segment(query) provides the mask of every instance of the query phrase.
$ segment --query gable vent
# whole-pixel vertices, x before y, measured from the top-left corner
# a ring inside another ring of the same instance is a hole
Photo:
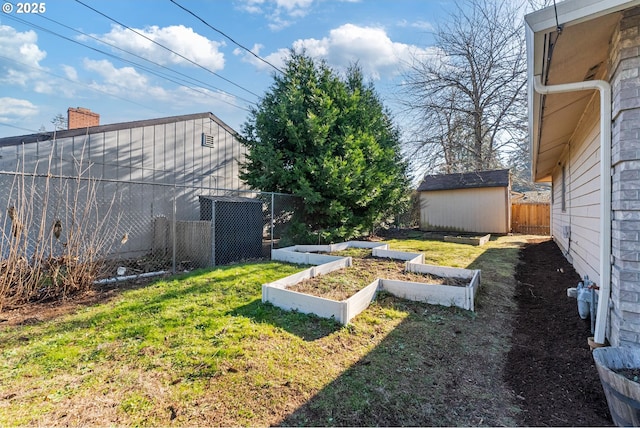
[[[215,140],[214,136],[204,133],[202,133],[202,145],[208,147],[214,147],[214,144]]]

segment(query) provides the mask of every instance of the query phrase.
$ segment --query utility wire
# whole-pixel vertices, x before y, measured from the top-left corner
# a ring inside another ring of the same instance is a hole
[[[6,60],[20,65],[24,67],[44,73],[69,82],[76,85],[85,87],[92,91],[105,94],[106,95],[113,98],[119,99],[128,103],[136,105],[143,108],[163,114],[167,113],[157,109],[120,96],[108,92],[94,87],[90,85],[58,75],[41,68],[35,67],[14,59],[0,55],[0,59]],[[34,133],[39,133],[42,131],[35,131],[31,129],[23,128],[5,123],[0,122],[0,125],[27,131]],[[194,124],[197,126],[204,129],[204,125]],[[51,131],[43,131],[47,133]]]
[[[34,134],[40,133],[42,131],[37,131],[30,129],[16,126],[1,122],[0,121],[0,126],[3,126],[17,129],[30,132]],[[4,138],[2,137],[0,137],[0,138]]]
[[[117,56],[105,51],[95,48],[72,39],[41,26],[32,23],[10,15],[7,15],[6,17],[32,27],[51,34],[73,43],[77,44],[107,56],[135,66],[140,68],[151,74],[155,75],[178,85],[186,87],[191,90],[202,94],[206,96],[211,96],[211,94],[186,85],[182,82],[177,81],[166,75],[164,75],[132,61]],[[245,111],[249,112],[250,110],[219,98],[220,102],[224,103]]]
[[[223,36],[239,47],[252,55],[259,60],[266,64],[270,66],[282,74],[284,74],[284,72],[270,62],[263,58],[258,55],[243,45],[237,42],[232,38],[225,33],[211,25],[202,18],[190,10],[180,4],[174,0],[169,0],[174,4],[200,21],[210,28]]]
[[[564,27],[560,25],[558,20],[558,16],[556,2],[557,1],[553,0],[554,11],[555,15],[556,25],[556,29],[559,35],[562,32],[563,28]]]
[[[190,81],[195,82],[201,85],[228,95],[246,102],[249,104],[255,104],[255,102],[249,100],[233,94],[211,85],[207,83],[183,73],[139,55],[135,53],[122,48],[116,45],[103,40],[99,38],[71,27],[58,21],[52,19],[42,14],[38,14],[38,16],[65,28],[92,39],[135,57],[176,74],[184,77]],[[187,83],[187,80],[183,81]],[[82,45],[87,47],[86,45]]]
[[[120,99],[122,100],[150,110],[162,113],[162,112],[153,108],[154,107],[147,106],[132,100],[104,91],[78,81],[72,80],[66,77],[58,75],[41,68],[35,67],[8,57],[0,55],[0,59],[7,60],[18,64],[24,67],[32,69],[58,78],[72,83],[77,85],[86,87],[93,91],[99,92],[114,98]]]
[[[78,3],[113,22],[125,28],[146,39],[160,47],[172,53],[198,67],[245,91],[259,98],[259,95],[240,85],[228,79],[196,62],[173,50],[128,26],[86,4],[79,0],[74,0]]]

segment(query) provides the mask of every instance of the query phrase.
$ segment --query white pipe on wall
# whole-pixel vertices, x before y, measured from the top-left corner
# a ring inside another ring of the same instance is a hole
[[[612,120],[611,87],[608,82],[601,80],[586,81],[554,85],[543,85],[539,74],[533,77],[533,85],[536,92],[540,94],[546,94],[570,92],[586,90],[598,90],[600,94],[600,208],[600,237],[599,242],[600,246],[599,257],[600,279],[600,288],[594,336],[594,342],[601,345],[605,343],[606,326],[611,288],[611,190],[611,124]]]

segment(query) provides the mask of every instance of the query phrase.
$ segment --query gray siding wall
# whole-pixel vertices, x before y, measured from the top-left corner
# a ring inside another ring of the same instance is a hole
[[[609,340],[613,346],[640,344],[640,79],[640,8],[634,8],[625,12],[611,44],[611,78],[613,101],[612,157],[612,209],[612,245],[613,255],[612,278],[612,304],[609,327]]]
[[[0,170],[9,171],[22,170],[27,173],[51,174],[75,177],[82,170],[87,170],[90,176],[101,179],[129,182],[140,182],[231,189],[247,189],[239,178],[239,162],[243,161],[246,150],[230,132],[209,117],[205,117],[149,126],[144,126],[65,138],[22,145],[0,147]],[[214,147],[202,146],[202,132],[214,137]],[[48,171],[48,157],[52,155],[52,170]]]
[[[595,93],[573,135],[565,152],[553,174],[552,230],[551,231],[555,241],[581,277],[588,275],[594,282],[599,283],[599,224],[600,194],[599,183],[600,161],[599,152],[600,140],[599,123],[600,119],[598,94]],[[562,175],[563,167],[565,176],[565,206],[563,211],[562,204]],[[578,284],[567,284],[568,288]]]
[[[637,346],[640,341],[640,79],[640,7],[625,12],[611,42],[609,71],[613,98],[612,151],[612,245],[613,261],[611,283],[612,287],[611,300],[612,304],[607,325],[607,336],[612,346],[629,345]],[[562,184],[561,165],[553,175],[552,235],[581,276],[589,275],[596,283],[600,283],[599,272],[599,162],[599,95],[595,94],[579,126],[571,140],[569,151],[559,160],[566,170],[566,211],[561,210]],[[568,225],[570,229],[570,236],[566,237],[563,230]]]
[[[110,216],[116,238],[127,232],[131,238],[124,248],[116,248],[121,252],[136,254],[150,250],[153,240],[153,218],[160,216],[173,218],[173,197],[176,196],[176,219],[181,220],[200,220],[198,196],[212,193],[206,188],[247,189],[239,177],[239,162],[243,161],[246,150],[231,132],[208,116],[193,115],[174,122],[103,131],[91,134],[20,145],[0,147],[0,171],[33,173],[77,177],[82,170],[82,177],[92,177],[105,180],[98,182],[97,201],[101,215]],[[48,195],[46,219],[65,218],[61,207],[69,206],[68,195],[75,193],[74,180],[53,180],[45,191],[45,178],[36,179],[32,185],[29,177],[22,187],[39,198]],[[0,175],[0,194],[9,206],[16,203],[17,179],[12,175]],[[202,146],[202,132],[213,136],[213,147]],[[80,190],[80,201],[86,200],[86,190]],[[180,186],[174,191],[173,184]],[[60,195],[52,199],[51,194]],[[5,229],[9,227],[5,220]]]

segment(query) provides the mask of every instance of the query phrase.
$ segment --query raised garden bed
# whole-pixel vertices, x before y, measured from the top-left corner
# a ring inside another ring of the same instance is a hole
[[[474,311],[474,298],[480,283],[480,271],[437,266],[423,264],[425,258],[422,254],[388,250],[387,244],[356,241],[350,241],[345,243],[322,246],[295,246],[272,251],[272,259],[296,263],[313,264],[317,265],[298,273],[268,284],[262,284],[262,301],[267,302],[286,310],[295,310],[305,313],[313,313],[321,317],[332,318],[345,325],[369,305],[379,290],[384,290],[399,297],[417,301],[448,306],[455,306]],[[353,284],[343,272],[335,273],[339,276],[332,291],[330,285],[324,292],[311,292],[304,282],[311,283],[321,275],[327,275],[322,280],[326,282],[329,273],[353,266],[353,257],[334,254],[348,248],[366,248],[371,250],[371,258],[379,260],[381,266],[393,260],[397,273],[387,275],[382,267],[376,267],[377,272],[372,275],[364,276]],[[317,254],[324,251],[332,254]],[[439,277],[435,282],[432,277]],[[400,269],[404,276],[400,277]],[[431,278],[430,284],[427,275]]]
[[[350,297],[362,289],[364,285],[369,284],[378,278],[411,282],[416,282],[434,285],[448,285],[462,287],[467,286],[468,280],[452,277],[443,277],[427,273],[411,272],[406,270],[406,262],[391,258],[373,257],[370,250],[362,249],[355,250],[344,250],[345,256],[352,258],[351,266],[336,270],[324,275],[320,275],[306,279],[288,287],[289,290],[340,301]],[[338,255],[336,252],[331,255]]]
[[[457,235],[453,236],[449,235],[444,236],[444,241],[447,242],[457,243],[464,244],[468,244],[476,246],[481,246],[485,244],[489,241],[491,236],[490,233],[482,236],[471,236]]]

